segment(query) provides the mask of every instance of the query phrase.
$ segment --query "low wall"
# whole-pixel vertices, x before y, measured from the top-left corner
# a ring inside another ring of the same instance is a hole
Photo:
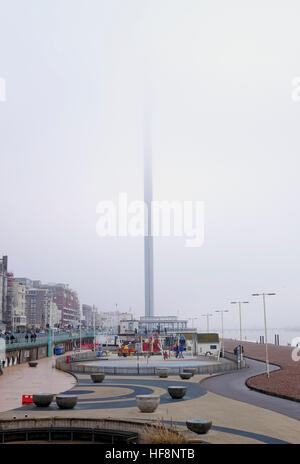
[[[230,352],[225,351],[224,355],[226,359],[233,361],[236,364],[236,368],[238,368],[238,364],[237,356]],[[244,358],[240,363],[240,367],[239,368],[245,368],[246,366],[246,362]]]
[[[68,366],[68,371],[76,373],[88,374],[95,373],[102,373],[110,375],[139,375],[143,376],[148,375],[157,375],[157,368],[150,365],[146,366],[119,367],[105,366],[96,366],[88,365],[72,364]],[[234,370],[238,369],[235,363],[229,361],[221,364],[208,366],[201,366],[197,367],[193,366],[197,369],[195,373],[201,375],[204,374],[211,374]],[[170,371],[170,375],[177,375],[183,372],[185,368],[183,367],[175,367],[167,367]],[[163,368],[163,364],[161,367]]]
[[[147,442],[148,430],[151,428],[156,428],[160,424],[151,423],[144,421],[108,418],[93,419],[87,418],[46,417],[44,418],[25,418],[12,420],[10,419],[0,420],[0,431],[18,430],[19,431],[29,429],[50,429],[54,428],[69,429],[103,429],[108,431],[111,430],[125,432],[133,432],[137,434],[139,443],[149,443],[149,438]],[[187,432],[187,443],[195,441],[188,438],[192,435]],[[170,428],[167,424],[165,428]]]
[[[106,366],[86,365],[80,364],[80,361],[94,361],[98,359],[94,352],[83,352],[70,355],[70,363],[66,363],[66,355],[56,360],[56,368],[68,372],[84,374],[101,373],[112,375],[157,375],[157,367],[150,365],[152,364],[144,365],[122,366],[122,361],[120,361],[120,366],[112,366],[108,365]],[[225,372],[235,370],[237,369],[237,363],[230,360],[221,359],[220,364],[203,365],[193,366],[197,369],[195,373],[201,375],[206,374],[212,374]],[[170,374],[177,375],[183,372],[185,368],[189,367],[188,363],[185,367],[181,364],[178,366],[174,360],[174,366],[168,367],[170,370]],[[161,368],[165,367],[162,363]]]
[[[62,370],[66,372],[81,372],[76,370],[78,366],[77,365],[78,362],[83,361],[95,361],[98,359],[97,355],[98,354],[93,351],[83,351],[81,352],[73,353],[69,355],[61,355],[60,357],[56,358],[55,365],[56,369]],[[65,361],[67,361],[67,356],[70,360],[69,364]],[[79,368],[85,366],[79,366]],[[93,372],[97,372],[99,371],[95,371]]]

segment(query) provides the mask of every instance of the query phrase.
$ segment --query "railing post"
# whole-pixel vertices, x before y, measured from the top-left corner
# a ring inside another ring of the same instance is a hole
[[[49,327],[48,338],[48,351],[47,356],[50,357],[52,356],[52,329],[53,328]]]

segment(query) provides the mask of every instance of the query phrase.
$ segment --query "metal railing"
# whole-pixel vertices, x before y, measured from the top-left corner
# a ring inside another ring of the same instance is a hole
[[[28,342],[23,336],[21,342],[20,339],[17,335],[15,340],[6,340],[6,349],[18,348],[29,347],[39,346],[48,344],[48,335],[37,336],[36,341],[31,341],[29,336]],[[73,332],[73,334],[67,333],[54,334],[54,343],[64,342],[70,340],[79,340],[80,336],[79,332]],[[81,338],[94,338],[94,331],[82,331]],[[97,331],[96,334],[97,336]]]

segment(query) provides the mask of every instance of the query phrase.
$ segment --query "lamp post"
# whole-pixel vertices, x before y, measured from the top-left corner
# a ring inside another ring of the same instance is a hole
[[[80,315],[80,323],[79,327],[80,331],[80,351],[81,353],[82,341],[82,322],[81,309],[79,309]]]
[[[96,350],[95,345],[96,345],[95,341],[96,343],[95,327],[95,324],[96,310],[95,306],[93,304],[93,323],[94,339],[94,351]]]
[[[209,317],[210,317],[213,315],[208,313],[206,314],[202,314],[203,317],[204,315],[207,319],[207,333],[209,333]]]
[[[246,301],[237,301],[235,302],[231,302],[231,304],[238,304],[239,309],[239,313],[240,329],[240,340],[242,344],[242,326],[241,309],[241,305],[243,304],[247,304],[250,302]],[[241,361],[243,360],[242,345],[241,346],[241,354],[240,352],[241,357]]]
[[[225,312],[229,312],[229,310],[216,310],[214,311],[221,314],[221,325],[222,347],[222,356],[224,359],[224,338],[223,321],[223,313]]]
[[[272,296],[277,294],[273,293],[254,293],[256,294],[252,294],[252,296],[262,296],[263,298],[264,318],[265,337],[265,341],[266,361],[266,369],[268,380],[270,376],[269,364],[268,349],[267,331],[266,314],[266,301],[265,297],[268,296]]]

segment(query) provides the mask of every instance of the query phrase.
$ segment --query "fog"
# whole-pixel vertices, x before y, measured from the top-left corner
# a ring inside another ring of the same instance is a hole
[[[251,297],[254,292],[277,292],[267,302],[268,322],[271,327],[300,327],[299,296],[300,257],[299,234],[299,136],[300,102],[292,98],[292,80],[300,74],[300,56],[299,1],[275,1],[121,0],[26,0],[0,0],[0,77],[6,81],[6,101],[0,103],[0,253],[9,255],[9,268],[17,276],[39,279],[45,282],[65,282],[78,291],[81,303],[95,304],[103,311],[132,309],[136,316],[144,314],[143,239],[130,237],[99,237],[96,232],[97,204],[104,200],[116,201],[120,192],[126,192],[131,200],[143,200],[143,117],[145,92],[151,92],[152,105],[153,198],[163,200],[192,200],[205,202],[204,244],[199,248],[186,248],[184,237],[154,237],[154,307],[156,315],[176,315],[199,318],[194,324],[201,328],[207,325],[202,314],[219,309],[231,309],[224,317],[225,327],[234,328],[239,326],[237,309],[229,303],[239,299],[251,301],[242,314],[244,327],[263,327],[262,300]],[[220,327],[217,313],[210,323],[211,327]]]

